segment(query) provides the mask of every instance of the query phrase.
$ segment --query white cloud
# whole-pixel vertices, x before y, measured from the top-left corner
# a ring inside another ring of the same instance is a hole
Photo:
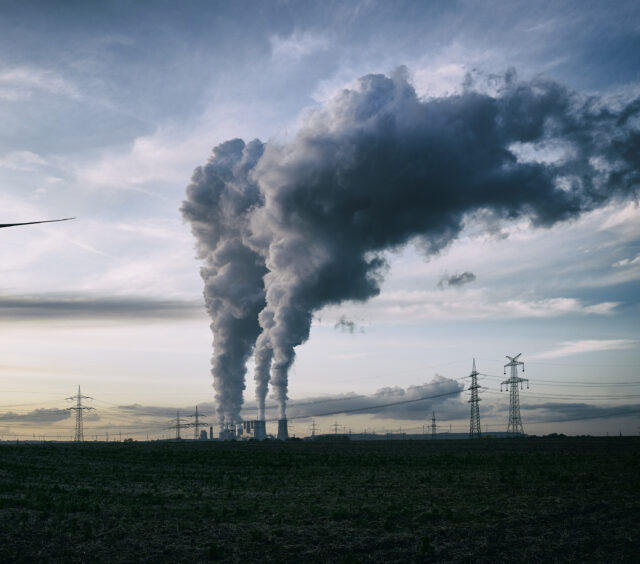
[[[0,168],[18,171],[32,171],[37,168],[48,164],[46,160],[39,155],[30,151],[14,151],[4,155],[0,159]]]
[[[615,267],[619,267],[618,268],[622,267],[633,266],[639,264],[640,264],[640,254],[638,254],[635,258],[631,259],[623,259],[616,262],[611,266]]]
[[[599,227],[600,230],[612,230],[617,229],[624,232],[628,231],[632,231],[633,235],[637,237],[640,233],[640,205],[636,201],[632,201],[621,207],[614,204],[599,210],[604,219]]]
[[[17,67],[0,69],[0,98],[10,101],[24,100],[30,98],[34,92],[38,91],[68,97],[74,99],[79,99],[80,95],[76,87],[70,82],[54,71],[32,66],[21,66]]]
[[[120,149],[103,153],[99,159],[82,165],[76,168],[77,184],[96,188],[114,190],[139,190],[146,184],[153,182],[173,182],[186,185],[189,175],[200,155],[201,149],[198,142],[182,132],[166,129],[161,129],[153,134],[139,137],[125,150]]]
[[[500,318],[510,319],[521,318],[551,318],[566,315],[609,315],[618,306],[619,302],[604,302],[588,306],[578,299],[564,297],[534,300],[511,299],[502,301],[498,296],[490,294],[486,289],[470,290],[453,289],[444,291],[402,290],[382,292],[380,296],[364,304],[351,304],[340,306],[334,309],[351,318],[355,317],[366,318],[368,322],[412,322],[424,320],[450,320]],[[332,308],[328,308],[325,313],[332,314]]]
[[[297,61],[315,52],[327,50],[329,47],[329,42],[327,37],[317,34],[295,32],[287,37],[283,37],[276,35],[270,38],[273,58],[283,61]]]
[[[161,185],[172,184],[174,189],[179,188],[181,197],[195,167],[205,164],[210,151],[216,145],[231,138],[238,137],[249,140],[259,136],[265,131],[273,131],[273,127],[263,125],[272,119],[268,108],[258,102],[246,103],[236,101],[230,102],[213,101],[196,120],[183,123],[172,122],[157,127],[152,133],[136,137],[132,142],[116,147],[105,147],[96,157],[76,165],[69,164],[75,175],[76,184],[83,189],[118,191],[136,191],[158,196]]]
[[[421,96],[441,96],[461,91],[465,75],[467,71],[467,67],[463,64],[447,62],[433,66],[424,66],[415,71],[412,76],[412,81],[417,93]]]
[[[575,156],[575,148],[566,142],[554,141],[548,141],[540,143],[524,143],[518,142],[510,145],[509,150],[514,153],[520,162],[539,162],[547,164],[559,164]]]
[[[622,350],[634,348],[638,345],[636,341],[628,339],[616,339],[614,340],[591,340],[569,341],[564,342],[554,349],[546,351],[530,356],[531,359],[544,359],[555,358],[584,353],[614,350]]]

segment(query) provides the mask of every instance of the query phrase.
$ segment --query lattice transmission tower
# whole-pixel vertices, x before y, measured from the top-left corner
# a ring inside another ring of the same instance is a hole
[[[520,411],[519,395],[518,384],[521,390],[523,382],[527,382],[527,389],[529,389],[529,379],[518,377],[518,366],[522,364],[522,370],[524,374],[524,362],[516,360],[523,354],[520,353],[514,357],[506,356],[510,362],[504,365],[504,372],[506,375],[506,367],[510,367],[510,377],[501,383],[501,392],[503,386],[506,386],[506,390],[510,392],[509,417],[507,432],[513,435],[524,434]]]
[[[433,411],[432,414],[431,432],[431,436],[432,440],[436,440],[436,431],[437,427],[436,422],[435,411]]]
[[[181,429],[191,428],[194,427],[194,423],[184,423],[184,418],[181,417],[180,410],[177,410],[177,414],[175,419],[170,420],[171,424],[168,428],[175,429],[175,440],[181,440]]]
[[[92,397],[81,395],[81,390],[79,385],[77,395],[65,399],[77,402],[76,405],[65,409],[76,412],[76,418],[75,429],[74,442],[84,442],[83,425],[83,411],[95,411],[95,408],[82,405],[82,399],[93,399]]]
[[[471,397],[469,401],[470,405],[470,423],[469,438],[481,438],[481,430],[479,408],[478,404],[480,400],[478,396],[478,391],[480,387],[477,382],[477,377],[479,374],[476,369],[475,359],[473,359],[473,365],[471,374],[467,377],[471,378],[471,383],[468,389],[471,391]]]
[[[196,405],[195,409],[195,413],[189,417],[194,417],[194,422],[192,425],[194,429],[194,439],[196,440],[200,439],[200,433],[199,431],[200,427],[208,427],[209,423],[200,419],[200,417],[205,417],[208,415],[205,413],[198,413],[198,406]]]

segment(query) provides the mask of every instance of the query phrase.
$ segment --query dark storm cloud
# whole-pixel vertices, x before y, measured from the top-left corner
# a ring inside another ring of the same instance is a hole
[[[66,320],[119,320],[135,322],[141,320],[193,318],[201,315],[201,304],[177,300],[157,300],[134,297],[71,295],[34,295],[4,296],[0,295],[0,321]]]
[[[458,287],[476,280],[476,276],[472,272],[466,271],[460,274],[448,275],[443,276],[438,283],[438,287],[442,289],[449,287]]]
[[[224,265],[231,270],[249,259],[256,268],[249,277],[255,284],[246,284],[244,276],[229,276],[210,289],[224,298],[233,287],[235,300],[243,290],[256,308],[263,298],[266,304],[258,316],[261,329],[257,358],[262,370],[271,364],[271,386],[280,407],[280,417],[285,417],[289,370],[295,358],[295,347],[308,340],[313,313],[328,305],[350,300],[363,302],[377,295],[387,268],[384,252],[415,242],[430,256],[441,251],[458,237],[468,217],[485,212],[498,220],[528,218],[534,226],[548,227],[616,199],[634,195],[639,181],[637,150],[640,134],[637,129],[638,101],[614,109],[598,98],[581,96],[553,81],[539,78],[523,83],[510,71],[501,80],[495,94],[477,91],[469,80],[461,94],[424,100],[418,97],[403,68],[391,75],[367,75],[323,107],[305,113],[298,133],[292,142],[259,144],[260,154],[246,167],[228,166],[215,183],[201,183],[197,173],[193,185],[203,186],[199,228],[218,230],[232,219],[235,231],[226,234],[244,258],[239,263],[233,253],[226,253]],[[253,309],[243,348],[234,375],[221,366],[220,378],[232,379],[239,390],[244,372],[239,368],[255,330]],[[220,191],[248,202],[238,209],[215,196]],[[552,159],[542,158],[541,153],[554,145],[567,148]],[[223,408],[236,414],[242,398],[238,395]],[[244,145],[234,140],[237,160]],[[211,309],[215,325],[222,317]],[[228,143],[215,151],[228,151]]]
[[[640,415],[640,405],[636,404],[618,405],[598,405],[582,403],[573,403],[547,402],[546,403],[521,405],[522,411],[530,411],[537,412],[530,415],[531,422],[537,422],[537,420],[554,422],[575,421],[590,419],[606,418],[627,417],[631,415]]]
[[[70,412],[66,410],[41,408],[24,414],[20,414],[9,412],[0,415],[0,421],[10,421],[25,422],[46,423],[59,421],[67,419],[71,416]]]
[[[160,406],[146,406],[138,404],[126,405],[118,406],[118,409],[124,414],[139,417],[148,417],[159,418],[168,420],[176,417],[176,413],[179,409],[184,416],[190,413],[189,408],[164,407]]]

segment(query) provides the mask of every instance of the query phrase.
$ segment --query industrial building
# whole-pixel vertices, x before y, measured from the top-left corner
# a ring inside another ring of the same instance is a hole
[[[237,427],[237,439],[255,439],[261,441],[266,438],[266,425],[264,420],[250,420],[241,422]]]

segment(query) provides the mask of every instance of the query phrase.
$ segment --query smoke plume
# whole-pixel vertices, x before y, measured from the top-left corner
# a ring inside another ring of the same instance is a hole
[[[476,280],[476,277],[474,273],[467,271],[460,274],[446,275],[443,276],[438,283],[438,288],[443,289],[449,287],[458,287],[472,282]]]
[[[236,140],[216,148],[208,166],[196,170],[183,210],[199,242],[199,255],[208,262],[203,272],[208,307],[213,319],[215,385],[223,413],[236,416],[243,386],[244,363],[261,329],[256,355],[265,394],[270,364],[271,385],[282,417],[286,416],[288,373],[295,357],[295,347],[308,340],[313,313],[326,306],[348,300],[365,301],[378,294],[386,266],[384,252],[414,242],[428,254],[437,253],[455,241],[468,217],[481,213],[500,220],[527,217],[535,226],[547,226],[573,218],[614,198],[633,195],[639,180],[640,133],[638,126],[640,99],[616,108],[595,97],[585,98],[552,81],[541,78],[522,83],[509,71],[495,94],[480,92],[467,82],[462,93],[440,98],[420,99],[408,80],[406,70],[400,69],[390,76],[368,74],[323,107],[305,113],[298,133],[290,143],[244,144]]]
[[[184,217],[190,221],[193,234],[196,238],[198,255],[206,263],[201,269],[204,286],[205,303],[212,320],[211,327],[214,339],[214,354],[211,362],[219,424],[239,422],[245,384],[246,365],[261,330],[257,317],[265,305],[263,277],[266,272],[263,258],[244,244],[250,211],[262,201],[258,187],[249,177],[249,173],[255,166],[263,151],[263,144],[256,140],[246,145],[242,140],[232,140],[216,147],[206,165],[195,170],[187,190],[187,197],[181,209]]]
[[[334,325],[334,329],[338,330],[352,334],[357,331],[360,333],[365,333],[364,327],[359,327],[355,321],[348,319],[344,316],[341,316]]]

